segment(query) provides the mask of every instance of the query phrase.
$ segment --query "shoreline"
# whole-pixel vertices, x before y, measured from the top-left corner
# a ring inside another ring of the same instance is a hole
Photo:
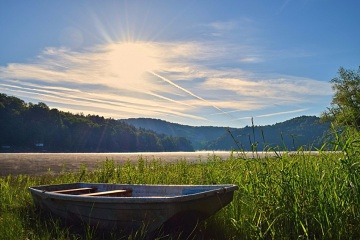
[[[0,153],[0,177],[11,175],[18,175],[22,174],[31,175],[40,175],[48,173],[57,174],[64,170],[78,171],[83,164],[87,169],[92,170],[96,168],[100,164],[107,159],[112,160],[117,164],[122,164],[129,161],[132,162],[137,162],[140,157],[150,161],[156,159],[160,159],[165,162],[174,162],[180,160],[184,160],[188,162],[204,161],[214,155],[225,160],[232,154],[235,156],[250,158],[259,158],[275,156],[275,152],[242,152],[220,151],[199,151],[195,152],[147,152],[125,153]],[[319,154],[315,151],[309,152],[309,154]],[[288,152],[290,154],[297,152]],[[284,152],[279,153],[283,154]]]
[[[138,161],[140,157],[144,158],[146,160],[161,159],[162,161],[171,162],[179,160],[193,161],[202,160],[206,160],[208,156],[215,155],[226,159],[230,156],[231,152],[219,151],[203,151],[199,152],[148,152],[126,153],[0,153],[0,176],[27,174],[32,175],[38,175],[45,174],[50,172],[56,174],[60,173],[63,169],[77,171],[83,165],[90,170],[94,169],[106,159],[113,160],[118,164],[122,164],[129,161],[134,162]]]

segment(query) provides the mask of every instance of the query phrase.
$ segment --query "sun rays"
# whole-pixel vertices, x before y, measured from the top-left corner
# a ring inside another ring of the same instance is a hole
[[[106,47],[106,62],[108,65],[108,71],[112,74],[130,83],[135,81],[139,81],[143,80],[143,76],[145,73],[159,69],[160,65],[159,53],[157,49],[150,45],[144,42],[118,42],[120,43],[111,44]]]
[[[51,106],[69,111],[95,113],[110,117],[119,118],[140,117],[161,118],[176,122],[191,122],[195,125],[211,125],[214,121],[227,123],[235,121],[239,124],[246,125],[240,119],[248,119],[250,111],[259,111],[263,109],[270,109],[262,114],[256,114],[255,117],[285,115],[307,109],[306,103],[317,98],[313,96],[326,94],[327,84],[309,79],[302,79],[286,76],[252,74],[239,68],[218,68],[214,65],[206,65],[211,59],[219,57],[216,50],[209,51],[209,43],[204,45],[196,42],[180,42],[172,43],[166,42],[122,41],[118,42],[114,41],[79,51],[63,48],[46,48],[32,64],[20,63],[12,63],[5,67],[0,67],[0,89],[17,95],[26,97],[32,101],[43,101]],[[297,108],[288,106],[295,103]],[[299,82],[306,83],[299,87]],[[274,107],[275,103],[282,107]],[[273,85],[278,86],[274,91]],[[304,94],[309,98],[303,99]]]

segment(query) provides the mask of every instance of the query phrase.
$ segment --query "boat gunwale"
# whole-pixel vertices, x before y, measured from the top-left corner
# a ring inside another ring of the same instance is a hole
[[[49,198],[66,201],[88,202],[92,203],[96,202],[101,203],[101,202],[114,203],[125,203],[129,204],[136,203],[168,203],[189,201],[198,199],[206,197],[211,197],[218,194],[221,195],[221,194],[232,193],[236,190],[238,190],[238,186],[231,184],[205,185],[166,185],[144,184],[120,184],[98,183],[80,183],[59,184],[53,185],[44,185],[29,187],[30,192],[39,196],[44,199]],[[110,185],[123,186],[127,188],[138,187],[167,187],[165,188],[178,187],[190,188],[193,187],[214,187],[214,189],[206,189],[205,191],[201,191],[193,193],[176,195],[165,196],[132,196],[128,197],[106,196],[87,196],[66,194],[56,193],[50,191],[39,189],[38,188],[54,187],[67,186],[65,185],[72,186],[84,185],[99,186]]]

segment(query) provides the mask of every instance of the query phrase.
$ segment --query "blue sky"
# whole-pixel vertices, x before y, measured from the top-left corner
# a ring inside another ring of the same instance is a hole
[[[43,102],[52,108],[75,113],[94,114],[113,118],[150,117],[183,124],[198,126],[204,125],[242,127],[251,124],[252,116],[256,125],[272,124],[303,115],[320,115],[330,104],[333,94],[329,81],[335,77],[340,66],[350,69],[357,69],[360,62],[359,1],[307,0],[263,0],[215,1],[211,0],[145,1],[69,1],[8,1],[0,0],[0,92],[34,103]]]

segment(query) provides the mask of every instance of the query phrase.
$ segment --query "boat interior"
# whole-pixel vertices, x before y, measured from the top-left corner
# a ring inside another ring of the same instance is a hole
[[[102,197],[100,196],[109,197],[150,197],[154,198],[161,197],[175,197],[179,196],[209,193],[209,194],[218,193],[237,190],[236,186],[228,184],[220,185],[164,185],[120,184],[96,183],[72,183],[68,184],[46,185],[31,188],[36,191],[68,195]]]
[[[61,190],[51,191],[52,193],[67,194],[75,195],[88,196],[104,196],[123,197],[131,197],[132,195],[132,189],[125,189],[106,191],[97,191],[99,190],[95,187],[86,187],[82,188],[78,188]]]

